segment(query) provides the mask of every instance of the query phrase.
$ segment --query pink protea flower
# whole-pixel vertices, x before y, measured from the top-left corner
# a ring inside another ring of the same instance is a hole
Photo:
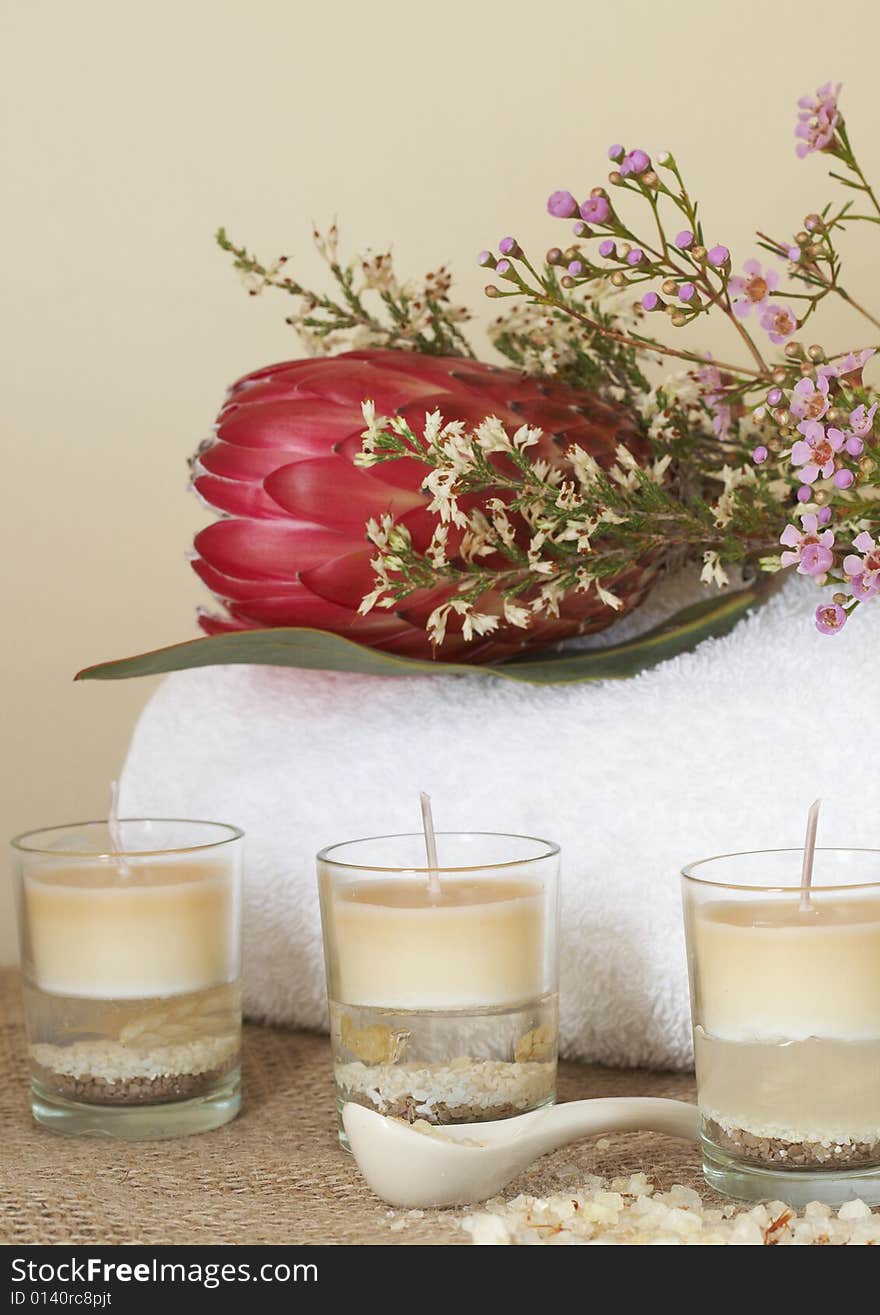
[[[795,135],[800,139],[796,148],[797,155],[802,158],[810,153],[827,149],[833,144],[840,117],[837,100],[842,86],[838,83],[834,88],[830,82],[820,87],[814,96],[804,96],[799,101],[799,112]]]
[[[791,338],[798,328],[798,321],[793,311],[787,306],[780,304],[768,304],[764,310],[760,322],[761,326],[768,334],[770,340],[776,344],[783,344]]]
[[[869,408],[862,404],[854,409],[849,416],[850,425],[854,434],[861,439],[866,439],[871,436],[873,429],[873,420],[878,407],[878,402],[874,402]]]
[[[841,605],[836,603],[821,605],[816,609],[815,618],[817,630],[825,634],[836,634],[842,629],[847,620],[847,613]]]
[[[729,290],[734,294],[733,311],[740,318],[747,318],[753,310],[763,311],[767,307],[769,295],[778,286],[779,278],[778,273],[771,269],[764,269],[758,259],[750,259],[744,263],[744,275],[731,276],[728,284]]]
[[[801,420],[819,420],[825,415],[830,406],[829,389],[829,379],[820,372],[815,382],[807,377],[798,381],[794,388],[789,410]]]
[[[814,513],[806,513],[800,518],[803,529],[799,531],[795,525],[787,524],[780,537],[780,542],[790,550],[781,554],[781,563],[785,567],[796,565],[798,573],[813,576],[823,576],[833,564],[834,533],[830,529],[820,530],[818,516]]]
[[[844,558],[843,567],[850,580],[850,588],[856,598],[863,601],[880,594],[880,546],[867,531],[859,534],[852,544],[862,556],[851,554]]]
[[[619,443],[641,461],[648,459],[648,442],[633,414],[589,391],[469,360],[390,350],[372,350],[281,363],[253,372],[234,384],[218,417],[215,434],[202,445],[193,463],[193,483],[202,499],[223,516],[196,534],[192,567],[224,607],[223,614],[201,614],[200,626],[208,633],[278,627],[309,627],[330,631],[372,647],[413,657],[483,662],[503,660],[524,648],[541,647],[571,635],[603,629],[618,615],[591,591],[564,596],[558,618],[536,617],[527,631],[506,624],[502,596],[491,590],[480,602],[480,611],[500,617],[496,631],[471,643],[451,624],[442,644],[433,649],[426,632],[426,618],[448,595],[441,589],[412,596],[395,609],[358,614],[359,605],[376,583],[370,563],[376,550],[366,537],[366,521],[390,514],[409,532],[418,551],[426,550],[438,521],[421,486],[428,468],[409,458],[363,469],[353,463],[363,444],[362,401],[372,399],[379,415],[402,416],[421,437],[427,412],[439,411],[445,420],[475,424],[492,414],[512,433],[525,423],[545,431],[532,455],[560,468],[571,445],[585,447],[606,470],[614,464]],[[632,563],[611,586],[627,612],[641,600],[649,586],[644,564]],[[452,531],[446,548],[452,561],[461,544]]]
[[[799,473],[805,484],[812,485],[819,477],[826,479],[833,477],[836,467],[835,455],[844,447],[845,435],[835,427],[827,429],[816,420],[804,420],[797,427],[803,438],[794,443],[791,456],[793,464],[802,468]]]

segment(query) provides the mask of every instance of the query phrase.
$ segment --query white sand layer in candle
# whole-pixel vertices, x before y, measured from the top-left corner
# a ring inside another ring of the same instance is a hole
[[[475,1120],[502,1109],[507,1113],[522,1112],[550,1099],[554,1090],[556,1067],[554,1062],[510,1063],[499,1061],[476,1061],[461,1057],[449,1063],[421,1066],[417,1064],[369,1065],[358,1062],[338,1064],[335,1069],[336,1080],[344,1099],[362,1098],[382,1113],[405,1114],[411,1118],[420,1117],[434,1122]]]
[[[108,1083],[119,1082],[134,1078],[152,1079],[171,1075],[204,1073],[227,1066],[237,1053],[239,1040],[234,1036],[219,1036],[153,1048],[133,1047],[110,1041],[80,1041],[69,1045],[35,1044],[28,1050],[33,1061],[47,1071],[77,1079],[99,1078]]]

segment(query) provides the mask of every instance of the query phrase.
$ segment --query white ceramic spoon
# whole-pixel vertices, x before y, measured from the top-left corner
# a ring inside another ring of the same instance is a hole
[[[492,1122],[443,1126],[436,1136],[415,1130],[401,1120],[387,1117],[353,1102],[345,1105],[341,1116],[355,1158],[370,1188],[391,1205],[412,1208],[476,1203],[495,1194],[537,1157],[586,1136],[617,1131],[656,1131],[694,1142],[699,1138],[699,1115],[696,1106],[670,1099],[652,1098],[606,1098],[575,1101]]]

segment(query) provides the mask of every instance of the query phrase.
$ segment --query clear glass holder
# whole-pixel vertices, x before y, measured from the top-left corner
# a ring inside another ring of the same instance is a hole
[[[813,884],[805,894],[800,887],[802,850],[792,849],[726,855],[689,865],[682,874],[698,1100],[702,1121],[702,1152],[705,1179],[717,1191],[742,1200],[781,1200],[798,1208],[814,1200],[835,1206],[855,1198],[880,1205],[880,851],[816,849]]]
[[[123,819],[113,824],[92,822],[28,833],[13,840],[33,1115],[44,1128],[71,1135],[135,1140],[172,1138],[213,1129],[235,1117],[240,1105],[241,967],[241,831],[221,824],[173,819]]]
[[[317,855],[337,1108],[351,1101],[410,1122],[469,1123],[508,1117],[554,1102],[558,1043],[558,847],[530,837],[447,832],[437,837],[440,868],[426,869],[423,835],[390,836],[332,846]],[[340,1119],[340,1141],[348,1147]]]

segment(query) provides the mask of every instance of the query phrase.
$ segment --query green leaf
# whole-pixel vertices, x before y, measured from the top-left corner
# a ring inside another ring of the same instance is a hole
[[[495,666],[413,660],[372,649],[324,631],[301,628],[279,628],[235,632],[192,640],[132,657],[93,665],[78,673],[76,679],[115,680],[214,665],[241,664],[269,665],[385,676],[481,675],[540,685],[627,678],[693,648],[705,638],[726,634],[752,607],[763,602],[779,582],[779,576],[763,576],[754,586],[692,605],[640,637],[605,649],[573,652],[550,650]]]

